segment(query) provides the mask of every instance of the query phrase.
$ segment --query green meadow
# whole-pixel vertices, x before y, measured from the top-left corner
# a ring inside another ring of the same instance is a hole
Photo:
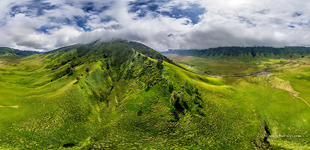
[[[75,45],[62,48],[47,53],[35,54],[28,56],[10,55],[0,56],[0,149],[310,149],[309,133],[310,119],[310,74],[310,57],[298,58],[258,59],[251,62],[243,62],[236,59],[231,61],[210,60],[191,56],[179,56],[175,55],[166,57],[151,49],[139,43],[120,41],[102,43],[96,42],[84,45]],[[213,74],[225,76],[246,75],[259,72],[266,69],[270,70],[270,74],[238,78],[218,78],[206,75],[203,71]]]
[[[310,83],[308,78],[310,61],[310,57],[290,59],[276,58],[278,59],[266,58],[255,59],[252,61],[245,61],[235,58],[230,61],[226,59],[219,60],[215,58],[204,58],[192,56],[188,56],[173,54],[168,54],[167,56],[184,67],[193,72],[203,74],[203,72],[233,78],[221,78],[226,84],[236,88],[231,100],[233,100],[235,96],[237,101],[249,110],[253,109],[253,115],[257,117],[260,123],[267,126],[271,136],[267,140],[273,149],[309,149],[309,143],[307,139],[309,138],[309,129],[310,93],[309,94]],[[270,71],[270,74],[264,75],[257,75],[249,77],[238,77],[260,72],[265,70]],[[237,79],[233,77],[237,75]],[[245,113],[242,115],[250,115]]]

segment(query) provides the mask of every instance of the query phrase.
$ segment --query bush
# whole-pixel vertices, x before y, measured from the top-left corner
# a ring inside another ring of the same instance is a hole
[[[175,103],[178,97],[179,97],[177,92],[175,91],[173,91],[172,95],[171,93],[170,102],[170,106],[173,106]]]
[[[184,100],[184,95],[183,91],[181,91],[180,96],[179,96],[181,100]]]
[[[169,84],[168,88],[169,86],[169,92],[172,93],[174,89],[173,84]]]
[[[66,73],[66,74],[71,75],[72,75],[75,69],[71,67],[69,68],[67,68]]]
[[[88,73],[89,73],[90,69],[89,67],[86,67],[85,71]]]
[[[162,69],[163,67],[162,63],[164,62],[162,60],[158,60],[157,63],[157,67],[158,69]]]
[[[198,90],[195,85],[192,91],[194,94],[198,94]]]
[[[79,74],[76,78],[78,81],[82,78],[80,76]]]

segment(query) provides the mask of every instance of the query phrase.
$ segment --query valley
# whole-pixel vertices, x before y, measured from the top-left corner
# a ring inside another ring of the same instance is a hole
[[[101,42],[97,41],[89,44],[79,44],[65,47],[46,53],[23,56],[17,54],[0,56],[0,149],[272,149],[310,149],[309,137],[310,111],[310,95],[308,91],[310,87],[310,57],[296,58],[259,58],[245,61],[233,57],[225,59],[206,58],[173,54],[167,54],[163,55],[142,44],[120,40],[111,42]],[[278,137],[273,135],[288,135]]]
[[[267,121],[269,131],[273,135],[286,135],[289,133],[293,135],[297,134],[301,138],[274,138],[275,136],[267,139],[273,147],[273,149],[308,149],[308,145],[301,137],[308,137],[308,135],[302,135],[299,133],[306,132],[309,121],[309,103],[310,101],[308,91],[310,83],[306,76],[307,76],[310,65],[309,57],[292,59],[274,58],[267,58],[255,59],[252,61],[245,61],[238,59],[233,59],[232,61],[220,60],[213,58],[204,58],[193,56],[189,56],[174,54],[168,54],[167,57],[181,64],[186,68],[200,74],[205,73],[211,76],[224,79],[223,80],[228,84],[236,88],[244,94],[249,96],[241,97],[252,101],[249,103],[249,106],[254,106],[253,112],[263,120]],[[251,74],[260,70],[264,70],[268,68],[268,72],[262,72]],[[291,141],[303,141],[306,143],[300,144]],[[249,68],[242,66],[250,66],[248,65],[254,66]],[[241,70],[235,69],[235,67],[242,68]],[[227,73],[222,73],[224,69]],[[304,131],[300,132],[302,127]],[[221,75],[213,75],[212,73]],[[210,74],[205,72],[212,72]],[[219,68],[218,70],[214,68]],[[302,95],[301,97],[297,95]]]

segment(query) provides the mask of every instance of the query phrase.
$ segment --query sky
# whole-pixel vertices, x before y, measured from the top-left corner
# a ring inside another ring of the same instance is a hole
[[[140,42],[158,51],[166,51],[169,49],[204,49],[213,47],[234,46],[271,46],[275,47],[292,46],[310,46],[310,0],[0,0],[0,47],[10,47],[23,50],[29,50],[48,51],[61,47],[79,43],[84,44],[100,39],[104,41],[114,39],[123,39]]]

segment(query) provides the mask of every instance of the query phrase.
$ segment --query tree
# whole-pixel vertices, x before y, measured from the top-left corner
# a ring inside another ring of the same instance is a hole
[[[174,89],[173,84],[169,84],[168,89],[169,87],[169,92],[172,93]]]
[[[171,93],[170,101],[170,105],[173,106],[174,106],[175,102],[179,100],[180,98],[179,94],[177,93],[179,92],[173,91],[172,95]]]
[[[195,85],[192,91],[194,94],[198,94],[198,90]]]
[[[158,60],[157,63],[157,67],[158,69],[162,69],[163,67],[162,63],[164,62],[162,60]]]
[[[76,78],[78,81],[82,78],[80,76],[79,74]]]
[[[67,67],[66,74],[71,75],[72,75],[75,69],[71,67],[69,67],[68,69]]]
[[[86,67],[85,71],[88,73],[89,73],[90,69],[89,67]]]
[[[184,94],[182,90],[179,96],[181,100],[184,100]]]

